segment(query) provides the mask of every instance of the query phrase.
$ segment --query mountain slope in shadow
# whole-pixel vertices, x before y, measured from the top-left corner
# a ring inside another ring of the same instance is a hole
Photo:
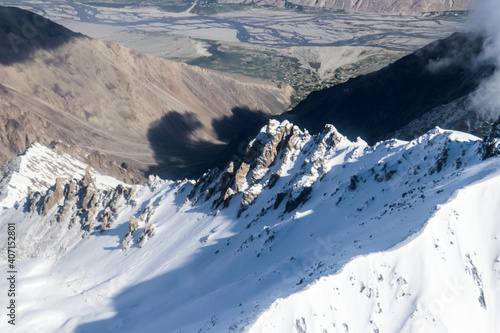
[[[0,64],[5,65],[11,65],[29,60],[37,51],[42,49],[49,50],[57,49],[74,38],[83,37],[83,35],[75,33],[66,28],[47,19],[37,14],[14,7],[0,7],[0,47]]]
[[[388,137],[411,122],[436,109],[466,96],[475,91],[483,80],[494,73],[495,67],[492,63],[476,61],[483,48],[483,40],[480,36],[456,33],[446,39],[434,42],[384,68],[379,71],[352,79],[344,83],[314,92],[292,110],[282,116],[314,133],[320,132],[326,124],[333,124],[341,132],[353,139],[359,136],[371,144]],[[431,122],[422,127],[420,135],[426,131],[440,124]],[[480,135],[485,133],[476,133],[473,127],[470,132]],[[448,126],[460,127],[459,123]],[[399,137],[403,139],[411,139],[411,137]]]

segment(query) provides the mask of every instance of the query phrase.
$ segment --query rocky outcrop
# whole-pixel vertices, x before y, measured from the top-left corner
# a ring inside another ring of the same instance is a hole
[[[236,193],[242,192],[243,191],[248,187],[247,180],[247,175],[250,169],[250,165],[246,163],[242,163],[239,168],[237,172],[235,174],[234,178],[235,186],[234,184],[235,189],[234,189]]]
[[[138,240],[139,245],[142,249],[143,245],[147,242],[147,240],[155,236],[156,235],[156,231],[153,225],[151,224],[147,224],[146,228],[144,230],[141,234]]]
[[[43,194],[38,192],[30,193],[26,202],[25,207],[25,211],[43,215],[47,215],[51,216],[51,223],[61,223],[65,221],[70,221],[69,228],[79,225],[81,229],[90,233],[94,231],[94,229],[104,231],[110,228],[114,222],[117,213],[120,206],[120,201],[125,200],[133,190],[129,187],[125,188],[121,185],[110,191],[101,189],[97,186],[89,168],[87,168],[84,177],[79,180],[67,180],[59,178],[54,186],[48,190]]]
[[[41,208],[41,213],[46,216],[48,212],[61,200],[63,196],[65,191],[64,185],[64,180],[60,178],[58,178],[55,185],[53,190],[47,195],[45,197],[43,204]]]
[[[220,207],[226,208],[237,197],[239,201],[239,216],[257,200],[263,191],[274,187],[300,155],[306,154],[311,156],[303,162],[302,173],[294,176],[274,198],[274,203],[271,207],[278,209],[283,201],[285,204],[284,213],[289,213],[295,210],[309,199],[315,182],[328,172],[325,156],[332,149],[341,143],[345,138],[337,132],[333,126],[329,125],[325,127],[324,131],[313,140],[307,131],[303,132],[297,127],[287,121],[281,122],[272,119],[248,146],[243,161],[236,159],[229,163],[226,171],[220,174],[218,170],[212,170],[197,181],[188,197],[194,205],[201,199],[205,201],[212,200],[213,209]]]
[[[114,187],[104,186],[96,180],[97,174],[88,166],[82,179],[72,179],[58,178],[55,184],[43,193],[39,191],[31,191],[25,199],[24,206],[24,212],[38,216],[51,227],[43,228],[46,233],[51,228],[59,230],[65,230],[72,235],[80,235],[84,238],[90,234],[101,234],[113,229],[119,215],[125,209],[131,209],[128,218],[128,231],[121,241],[122,248],[126,249],[132,246],[143,247],[147,241],[156,235],[156,230],[151,220],[159,203],[159,199],[152,202],[144,202],[140,209],[136,204],[135,191],[137,187],[120,184]],[[137,186],[143,191],[155,192],[165,183],[157,177],[150,176],[146,184]]]
[[[295,196],[290,196],[285,206],[285,213],[289,213],[293,211],[299,207],[302,204],[308,201],[310,197],[312,191],[312,187],[304,187],[299,193],[298,191],[299,194]]]
[[[270,141],[263,146],[253,168],[250,183],[252,185],[263,178],[269,170],[269,167],[273,165],[277,156],[278,152],[281,152],[286,142],[285,142],[284,138],[290,136],[293,126],[279,126],[279,123],[275,122],[269,122],[266,133]]]
[[[129,220],[129,233],[131,233],[135,232],[138,228],[138,222],[136,217],[135,216],[131,216]]]

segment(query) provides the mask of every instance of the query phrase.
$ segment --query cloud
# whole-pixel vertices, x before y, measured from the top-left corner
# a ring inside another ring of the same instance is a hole
[[[470,99],[471,107],[488,119],[495,120],[500,117],[500,21],[500,0],[489,0],[477,4],[475,9],[471,13],[467,26],[467,31],[480,34],[485,38],[484,43],[483,50],[478,59],[479,62],[486,62],[493,63],[496,67],[495,73],[489,78],[483,81],[475,92],[471,95]]]

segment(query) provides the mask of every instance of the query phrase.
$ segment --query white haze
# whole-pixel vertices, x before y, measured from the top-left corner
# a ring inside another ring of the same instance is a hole
[[[471,95],[470,103],[472,107],[485,116],[490,119],[495,120],[500,117],[500,73],[499,69],[500,61],[500,0],[491,0],[479,3],[471,14],[468,29],[473,32],[478,32],[485,37],[484,49],[480,57],[479,61],[487,61],[494,64],[497,68],[493,76],[482,82],[478,90]]]

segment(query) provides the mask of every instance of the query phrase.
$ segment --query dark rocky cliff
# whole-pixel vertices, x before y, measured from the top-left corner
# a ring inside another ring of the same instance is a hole
[[[388,136],[412,121],[432,111],[436,108],[449,103],[467,95],[476,90],[480,82],[494,73],[495,66],[487,62],[478,62],[477,59],[482,50],[484,40],[480,36],[455,33],[447,39],[436,41],[386,67],[379,71],[352,79],[345,83],[314,92],[292,110],[282,116],[316,134],[323,129],[325,124],[332,124],[341,132],[352,140],[359,136],[371,144]],[[440,124],[428,124],[426,131]],[[469,131],[474,133],[474,128]]]

